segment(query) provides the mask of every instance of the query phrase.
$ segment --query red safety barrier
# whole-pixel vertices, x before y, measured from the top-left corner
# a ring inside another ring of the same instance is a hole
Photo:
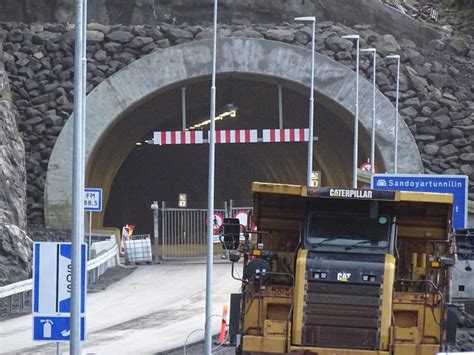
[[[154,132],[153,143],[159,145],[163,145],[186,144],[203,144],[203,131],[164,131],[162,132]]]
[[[262,141],[265,143],[286,142],[301,142],[309,140],[309,130],[305,128],[291,128],[287,129],[263,129],[263,137]]]

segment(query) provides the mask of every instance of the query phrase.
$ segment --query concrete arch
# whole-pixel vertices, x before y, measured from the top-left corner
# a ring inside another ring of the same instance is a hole
[[[104,187],[104,201],[107,200],[108,189],[120,165],[133,147],[119,142],[111,142],[106,153],[102,152],[100,157],[94,156],[97,148],[107,137],[108,132],[115,127],[120,126],[123,115],[160,90],[184,81],[205,77],[211,75],[212,45],[211,41],[206,40],[188,43],[153,53],[131,64],[103,82],[87,96],[86,163],[86,186]],[[276,78],[310,88],[310,51],[304,48],[273,41],[244,38],[227,38],[218,40],[217,74],[236,73]],[[73,121],[71,116],[61,132],[54,147],[49,163],[45,186],[45,218],[47,226],[54,227],[70,228],[72,195],[72,153]],[[316,54],[315,88],[319,99],[331,102],[338,111],[349,120],[354,113],[354,97],[353,93],[355,73],[332,59]],[[392,145],[394,133],[393,122],[395,115],[394,107],[384,95],[377,91],[376,97],[377,117],[377,145],[380,152],[380,158],[387,171],[392,171],[393,150]],[[422,173],[422,162],[414,139],[404,121],[400,118],[399,127],[399,165],[398,169],[400,173]],[[370,131],[371,124],[372,94],[372,86],[367,80],[360,80],[360,109],[359,113],[361,128]],[[102,168],[109,158],[107,154],[120,157],[114,167],[109,169]],[[127,127],[123,127],[132,137],[134,132]]]

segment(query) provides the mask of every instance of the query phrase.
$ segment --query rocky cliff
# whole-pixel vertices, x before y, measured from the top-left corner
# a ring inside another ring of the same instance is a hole
[[[0,47],[0,168],[2,172],[0,176],[0,285],[22,280],[28,278],[31,272],[32,242],[25,232],[27,222],[26,213],[26,182],[25,151],[22,139],[17,127],[14,107],[10,101],[10,94],[7,76],[3,67],[3,53]]]

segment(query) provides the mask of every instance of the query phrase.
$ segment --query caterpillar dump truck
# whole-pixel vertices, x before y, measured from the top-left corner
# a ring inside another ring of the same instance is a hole
[[[225,219],[221,241],[228,252],[231,261],[236,262],[243,256],[243,273],[241,277],[236,276],[232,267],[233,277],[242,281],[241,293],[231,295],[230,340],[237,343],[237,354],[276,354],[359,355],[431,355],[443,350],[455,339],[455,315],[450,303],[451,269],[454,253],[451,229],[452,211],[452,195],[444,194],[329,188],[313,188],[296,185],[253,183],[254,210],[252,218],[259,231],[245,232],[245,241],[239,241],[238,220]]]

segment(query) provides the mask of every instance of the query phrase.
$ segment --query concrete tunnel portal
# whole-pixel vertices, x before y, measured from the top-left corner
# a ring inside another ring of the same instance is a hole
[[[102,83],[87,96],[86,186],[104,188],[104,211],[94,215],[94,227],[110,226],[119,227],[125,224],[135,224],[139,233],[150,233],[153,227],[150,204],[155,200],[176,206],[179,193],[187,193],[189,206],[207,208],[208,145],[135,145],[153,137],[153,131],[178,131],[182,129],[181,88],[186,87],[186,127],[209,118],[211,41],[200,41],[174,47],[149,55],[135,62]],[[216,129],[253,129],[278,128],[278,84],[283,87],[283,128],[304,128],[308,126],[308,114],[310,50],[273,41],[229,38],[220,40],[218,47],[217,90],[217,110],[231,104],[237,107],[237,117],[216,122]],[[317,55],[315,120],[314,169],[322,171],[322,184],[328,186],[351,186],[354,100],[352,93],[354,72],[322,55]],[[249,204],[251,200],[250,185],[252,181],[263,181],[304,184],[306,179],[307,143],[253,143],[249,144],[216,144],[215,207],[231,198],[239,204]],[[71,177],[70,146],[73,120],[69,119],[54,148],[48,169],[45,198],[45,217],[48,226],[68,228],[71,220],[70,206],[72,198],[68,181]],[[379,113],[377,139],[376,164],[383,171],[391,169],[391,143],[393,132],[384,120],[394,116],[394,108],[379,91],[376,102]],[[421,160],[414,140],[404,122],[400,119],[399,172],[421,172]],[[361,100],[367,101],[361,106],[359,132],[359,165],[370,155],[370,138],[371,106],[367,104],[372,92],[370,82],[361,81]]]

